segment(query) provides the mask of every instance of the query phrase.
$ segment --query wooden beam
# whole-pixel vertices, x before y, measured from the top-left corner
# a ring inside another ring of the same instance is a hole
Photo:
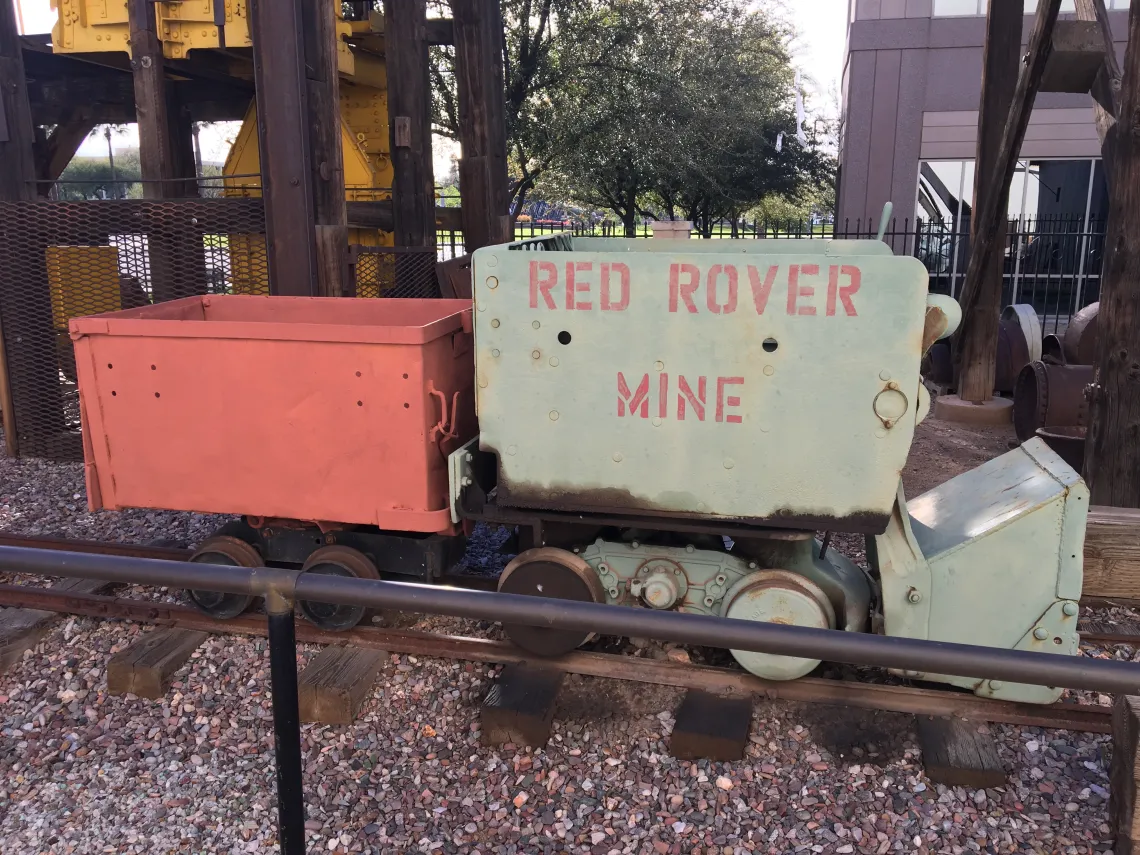
[[[1140,218],[1140,141],[1134,131],[1116,135],[1112,180],[1108,187],[1108,213],[1101,278],[1098,346],[1094,380],[1089,388],[1090,418],[1084,473],[1094,503],[1125,508],[1140,508],[1140,235],[1135,227]],[[1130,7],[1128,41],[1122,73],[1118,119],[1130,131],[1140,126],[1140,3]]]
[[[266,226],[266,239],[271,294],[310,296],[315,295],[316,271],[315,223],[307,107],[307,92],[302,37],[301,0],[249,0],[250,32],[252,37],[257,100],[258,136]]]
[[[34,182],[36,174],[33,150],[34,131],[27,91],[27,83],[23,61],[23,56],[12,2],[0,2],[0,200],[7,201],[31,200],[35,197]]]
[[[505,667],[490,688],[480,710],[482,745],[497,746],[510,743],[520,747],[525,746],[540,748],[548,741],[555,712],[557,697],[564,676],[564,672],[521,664],[510,664]]]
[[[373,201],[346,202],[348,224],[354,228],[377,229],[385,231],[394,231],[393,205],[391,198]],[[449,230],[463,230],[462,209],[454,207],[436,207],[434,213],[438,228]]]
[[[743,759],[748,745],[752,722],[753,707],[752,698],[724,697],[700,690],[688,690],[677,710],[674,727],[670,735],[669,752],[678,759],[691,761],[704,760],[715,762],[735,762]]]
[[[73,158],[78,148],[89,135],[96,125],[86,111],[78,111],[74,118],[56,125],[37,153],[37,177],[41,183],[37,185],[40,196],[46,196],[51,188],[50,182],[56,181]]]
[[[1113,846],[1114,855],[1133,855],[1140,852],[1140,802],[1137,798],[1137,788],[1140,779],[1140,697],[1118,696],[1113,706],[1112,755],[1110,770],[1110,824],[1116,839]]]
[[[348,241],[341,131],[335,4],[340,0],[309,0],[302,5],[307,120],[315,233],[316,293],[321,296],[343,296],[349,286]]]
[[[983,244],[994,247],[971,281],[968,275],[963,291],[963,305],[972,300],[973,306],[964,323],[956,354],[959,361],[958,394],[963,401],[981,404],[993,397],[1003,274],[1007,219],[1005,215],[1009,182],[1001,183],[1004,135],[1017,89],[1023,101],[1026,96],[1018,76],[1023,10],[1014,2],[995,2],[989,4],[983,62],[983,73],[974,177],[974,212],[996,206],[997,216],[984,221],[975,216],[970,219],[971,250],[975,255]],[[1014,154],[1020,149],[1022,133],[1011,143]],[[1031,92],[1026,116],[1033,103]],[[1056,6],[1056,0],[1042,0]]]
[[[207,637],[207,632],[178,629],[157,629],[146,634],[127,647],[113,655],[107,665],[107,692],[113,695],[133,694],[139,697],[154,700],[162,698],[168,689],[175,673],[181,668]]]
[[[511,223],[508,214],[508,186],[503,59],[503,21],[498,0],[453,0],[456,81],[457,85],[459,134],[462,151],[459,172],[465,246],[467,253],[490,244],[504,243],[510,241]]]
[[[148,0],[128,0],[127,5],[130,28],[131,63],[139,139],[140,172],[144,183],[142,190],[144,198],[155,199],[171,198],[177,195],[177,187],[169,180],[177,177],[174,166],[174,154],[171,138],[164,65],[161,42],[157,33],[154,5]]]
[[[1116,118],[1119,114],[1121,70],[1116,56],[1111,28],[1103,0],[1075,0],[1077,19],[1086,22],[1094,22],[1101,34],[1101,43],[1104,51],[1103,63],[1090,91],[1093,97],[1097,130],[1101,145],[1102,163],[1107,184],[1111,187],[1112,175],[1111,169],[1115,158],[1116,134]]]
[[[385,35],[390,133],[390,148],[394,172],[393,185],[394,231],[396,246],[433,247],[435,243],[434,188],[430,119],[430,92],[427,42],[425,34],[426,0],[385,0]]]
[[[1058,20],[1055,26],[1051,53],[1042,77],[1040,92],[1060,92],[1083,94],[1090,92],[1104,61],[1105,49],[1100,28],[1095,21],[1072,20]]]
[[[995,742],[987,726],[979,722],[971,722],[958,718],[922,716],[917,718],[916,727],[925,772],[933,782],[950,786],[966,787],[976,790],[1006,786],[1008,776],[999,758]]]
[[[306,666],[299,679],[299,713],[302,722],[347,726],[352,724],[361,707],[370,694],[372,686],[383,665],[386,655],[384,651],[358,648],[329,646],[325,648]]]

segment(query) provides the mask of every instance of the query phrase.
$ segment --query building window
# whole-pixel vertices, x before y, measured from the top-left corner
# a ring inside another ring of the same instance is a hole
[[[1019,160],[1009,192],[1003,299],[1006,303],[1031,303],[1043,317],[1047,333],[1061,329],[1071,313],[1097,299],[1107,213],[1107,192],[1100,160],[1081,159],[1063,160]],[[920,164],[916,208],[915,254],[923,261],[931,275],[931,291],[959,295],[969,259],[969,236],[974,200],[974,164],[972,160],[954,161],[924,161]]]
[[[933,0],[933,17],[955,17],[985,15],[988,8],[988,0]],[[1130,0],[1105,0],[1105,7],[1109,10],[1128,10]],[[1060,13],[1075,13],[1075,0],[1061,0]],[[1024,8],[1025,14],[1030,15],[1035,14],[1038,4],[1037,0],[1024,0]]]

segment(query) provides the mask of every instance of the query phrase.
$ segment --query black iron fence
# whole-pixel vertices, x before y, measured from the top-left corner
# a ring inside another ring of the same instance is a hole
[[[1074,312],[1099,299],[1100,271],[1103,257],[1105,229],[1103,220],[1065,217],[1012,220],[1008,225],[1003,266],[1003,305],[1023,303],[1032,305],[1041,317],[1046,332],[1061,332]],[[930,290],[955,296],[960,293],[968,264],[970,244],[968,220],[952,223],[891,220],[882,238],[897,255],[911,255],[923,262],[930,274]],[[759,239],[817,238],[862,239],[878,237],[879,220],[833,222],[800,220],[765,220],[718,223],[705,232],[694,230],[691,235],[694,239],[750,238]],[[624,237],[624,226],[610,221],[587,223],[539,221],[515,223],[515,240],[567,232],[582,237]],[[464,254],[462,232],[441,229],[436,240],[441,260]],[[635,238],[652,237],[652,220],[638,225]]]

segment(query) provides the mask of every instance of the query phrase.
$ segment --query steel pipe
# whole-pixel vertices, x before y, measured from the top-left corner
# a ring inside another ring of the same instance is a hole
[[[850,664],[1112,693],[1140,694],[1140,664],[794,626],[670,612],[413,584],[269,570],[220,567],[206,578],[198,572],[208,566],[158,560],[44,551],[15,547],[0,547],[0,571],[101,579],[117,582],[203,588],[219,580],[218,590],[421,613],[431,613],[516,624],[596,632],[609,635],[645,637],[697,645],[797,656]]]
[[[287,611],[271,612],[267,615],[274,731],[276,776],[279,822],[279,842],[282,855],[306,855],[304,820],[303,769],[301,744],[294,612],[290,603]]]

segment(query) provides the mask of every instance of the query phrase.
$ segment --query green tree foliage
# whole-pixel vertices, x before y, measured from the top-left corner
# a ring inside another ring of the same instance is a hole
[[[114,176],[107,157],[75,157],[62,173],[56,187],[57,198],[64,201],[84,200],[106,198],[141,198],[141,171],[138,150],[133,149],[116,152],[114,159]]]
[[[793,78],[788,49],[793,33],[773,15],[742,0],[503,0],[508,141],[513,183],[513,214],[536,188],[545,196],[612,210],[632,235],[640,216],[683,216],[707,231],[715,220],[739,215],[773,196],[805,206],[834,180],[834,159],[821,151],[818,130],[809,125],[806,148],[795,141]],[[438,51],[434,71],[438,131],[455,137],[457,127],[450,50]],[[785,134],[781,152],[775,150],[779,133]]]

